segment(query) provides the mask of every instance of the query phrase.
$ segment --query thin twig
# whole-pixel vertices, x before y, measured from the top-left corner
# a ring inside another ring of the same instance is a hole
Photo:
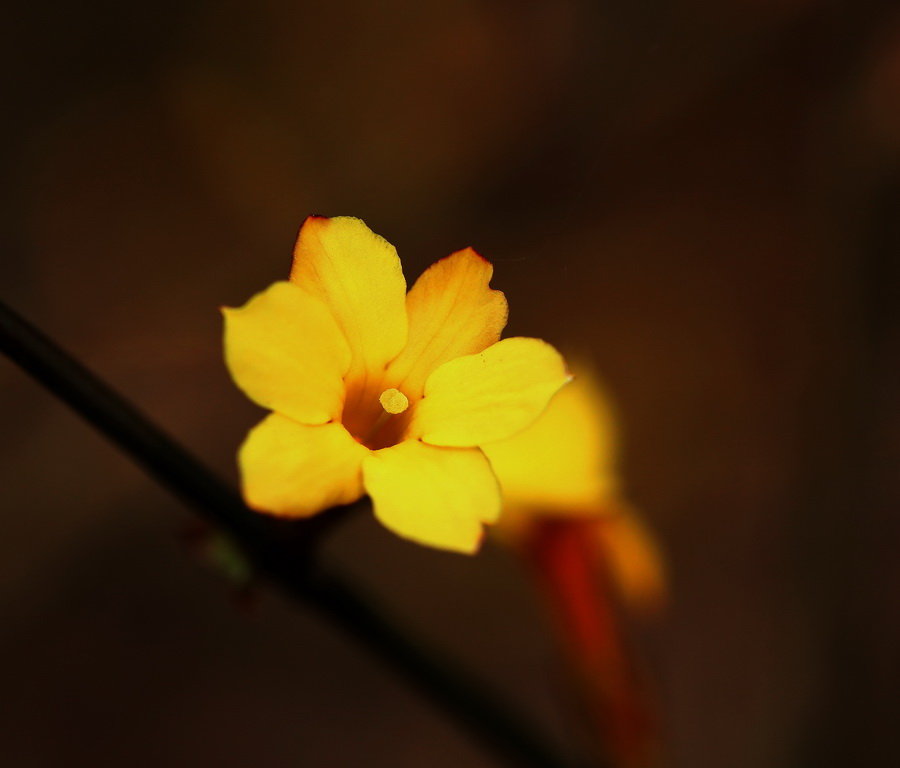
[[[287,594],[313,608],[375,655],[470,733],[483,746],[511,765],[539,768],[562,768],[570,764],[521,716],[456,665],[425,646],[376,609],[373,602],[339,574],[311,561],[309,544],[341,514],[336,509],[307,521],[280,521],[254,513],[246,507],[238,494],[218,477],[60,347],[0,302],[0,350],[132,457],[149,474],[213,524],[230,534],[256,570]]]

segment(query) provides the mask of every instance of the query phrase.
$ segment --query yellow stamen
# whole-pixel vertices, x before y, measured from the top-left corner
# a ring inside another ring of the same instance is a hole
[[[379,397],[379,401],[384,409],[389,414],[394,415],[402,413],[408,408],[409,404],[408,398],[396,388],[390,388],[382,392]]]

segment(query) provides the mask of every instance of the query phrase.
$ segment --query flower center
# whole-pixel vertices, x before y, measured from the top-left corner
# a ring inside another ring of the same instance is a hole
[[[363,410],[354,409],[345,415],[344,424],[360,443],[373,450],[377,450],[394,444],[400,441],[408,425],[411,412],[409,398],[397,388],[389,388],[382,391],[376,404],[372,395],[362,401],[368,406]]]
[[[387,414],[394,415],[404,412],[409,407],[409,399],[401,392],[395,388],[389,388],[382,392],[378,400]]]

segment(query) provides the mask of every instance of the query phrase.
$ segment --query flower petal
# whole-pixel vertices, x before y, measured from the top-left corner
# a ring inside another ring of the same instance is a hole
[[[300,424],[278,414],[272,414],[250,431],[239,452],[243,494],[248,505],[256,510],[287,517],[305,517],[332,506],[352,502],[363,494],[361,471],[362,461],[369,452],[352,438],[339,423],[312,426]]]
[[[504,439],[525,428],[539,416],[554,393],[570,379],[561,356],[551,345],[537,339],[519,337],[502,340],[479,354],[461,357],[445,363],[432,373],[426,382],[423,399],[417,405],[409,432],[434,445],[467,447]]]
[[[597,521],[594,530],[597,544],[601,547],[601,554],[625,601],[635,611],[648,617],[659,613],[666,606],[667,594],[666,561],[655,537],[637,513],[624,505],[610,513],[603,515]]]
[[[471,554],[477,550],[483,537],[482,523],[494,522],[500,513],[500,496],[498,484],[487,460],[479,449],[459,449],[430,446],[413,439],[372,453],[363,462],[364,484],[373,501],[375,515],[385,526],[399,535],[422,544]]]
[[[585,514],[584,510],[596,508],[616,494],[618,487],[615,423],[609,402],[597,383],[587,374],[576,369],[576,378],[554,395],[546,409],[533,424],[511,438],[485,445],[484,449],[501,484],[505,504],[522,505],[540,509],[548,514]]]
[[[302,226],[295,248],[290,280],[315,292],[327,303],[347,339],[352,353],[350,377],[366,379],[372,374],[382,375],[385,367],[401,350],[406,343],[407,325],[405,302],[406,285],[396,250],[390,243],[374,233],[359,219],[348,217],[308,217]]]
[[[322,424],[338,416],[343,402],[344,390],[342,379],[350,364],[350,350],[330,311],[322,301],[295,285],[279,281],[252,298],[242,308],[224,308],[225,326],[225,359],[230,372],[237,385],[253,400],[262,406],[277,411],[305,424]]]
[[[494,270],[492,264],[468,247],[436,262],[419,277],[407,296],[406,302],[409,324],[409,338],[406,346],[389,368],[387,381],[410,397],[419,398],[428,375],[443,363],[461,356],[480,352],[498,341],[507,321],[508,311],[506,299],[502,292],[488,288]]]

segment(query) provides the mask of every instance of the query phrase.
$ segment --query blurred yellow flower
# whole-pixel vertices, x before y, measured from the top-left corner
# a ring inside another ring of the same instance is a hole
[[[370,494],[376,517],[393,532],[420,543],[466,553],[479,548],[484,524],[496,522],[502,505],[496,477],[480,446],[509,437],[534,421],[569,377],[561,356],[546,342],[530,338],[499,339],[508,315],[504,294],[489,287],[493,266],[469,248],[440,260],[424,272],[408,293],[396,249],[356,218],[309,217],[301,227],[289,282],[277,282],[239,308],[225,308],[225,359],[235,383],[255,402],[273,412],[250,432],[239,452],[243,494],[252,508],[279,516],[303,517]]]
[[[597,730],[604,760],[619,768],[646,768],[657,764],[659,745],[653,704],[612,596],[617,593],[631,611],[650,615],[662,605],[665,595],[664,567],[654,539],[635,512],[621,498],[617,467],[618,442],[614,414],[602,388],[586,370],[575,369],[577,379],[557,393],[536,423],[511,438],[484,446],[504,490],[504,513],[495,531],[530,563],[542,592],[546,595],[581,691],[586,713]]]

